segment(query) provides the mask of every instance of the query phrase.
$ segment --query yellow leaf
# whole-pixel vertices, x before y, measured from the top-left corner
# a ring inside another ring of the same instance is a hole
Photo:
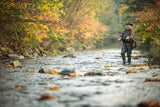
[[[143,67],[141,67],[136,70],[142,70],[146,68]]]
[[[50,87],[49,90],[59,90],[59,88],[54,86],[52,87]]]
[[[7,66],[13,68],[13,65],[10,64]]]
[[[137,71],[133,71],[131,70],[126,72],[127,74],[130,73],[137,73]]]
[[[104,66],[105,68],[110,67],[115,67],[113,65],[107,66],[108,65]]]
[[[49,71],[49,74],[53,74],[56,75],[60,73],[60,72],[55,71],[51,71],[50,73]]]

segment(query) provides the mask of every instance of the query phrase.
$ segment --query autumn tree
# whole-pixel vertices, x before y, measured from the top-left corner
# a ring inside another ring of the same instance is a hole
[[[148,0],[144,1],[132,0],[124,0],[123,4],[121,9],[125,7],[127,8],[123,9],[122,13],[125,17],[125,19],[128,18],[128,20],[132,21],[135,25],[135,31],[137,36],[136,37],[138,41],[138,42],[143,48],[144,49],[148,50],[150,54],[150,58],[151,62],[154,62],[159,63],[160,59],[160,54],[159,56],[160,51],[160,47],[159,49],[160,43],[160,32],[159,34],[160,28],[160,23],[159,19],[160,13],[159,5],[160,7],[160,2],[156,0]]]

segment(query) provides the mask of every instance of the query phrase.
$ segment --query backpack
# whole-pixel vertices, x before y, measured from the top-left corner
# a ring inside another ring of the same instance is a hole
[[[132,48],[136,48],[137,47],[137,43],[134,39],[132,43]]]

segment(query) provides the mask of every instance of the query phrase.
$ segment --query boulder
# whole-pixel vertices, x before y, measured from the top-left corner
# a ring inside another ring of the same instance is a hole
[[[24,56],[22,55],[10,54],[8,54],[8,58],[9,57],[13,59],[24,59]]]
[[[91,72],[87,72],[87,73],[83,75],[86,76],[105,76],[107,74],[102,71],[89,71]]]
[[[11,62],[11,65],[13,65],[13,67],[20,67],[21,65],[20,61],[19,60],[15,60]]]
[[[69,75],[71,73],[75,73],[75,69],[69,68],[71,69],[66,68],[59,73],[61,75]]]
[[[45,67],[41,67],[39,71],[39,73],[48,73],[52,71],[52,70],[44,66]]]
[[[62,57],[64,58],[68,57],[72,58],[76,58],[77,57],[72,54],[68,54]]]
[[[80,45],[82,46],[78,49],[81,51],[88,49],[86,48],[88,47],[84,45]]]
[[[72,53],[76,51],[75,50],[73,47],[68,47],[70,48],[66,48],[66,52],[68,53]]]

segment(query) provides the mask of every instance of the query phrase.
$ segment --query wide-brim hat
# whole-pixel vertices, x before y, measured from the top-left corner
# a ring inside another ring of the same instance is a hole
[[[125,24],[128,25],[134,26],[132,25],[134,24],[129,23]]]

